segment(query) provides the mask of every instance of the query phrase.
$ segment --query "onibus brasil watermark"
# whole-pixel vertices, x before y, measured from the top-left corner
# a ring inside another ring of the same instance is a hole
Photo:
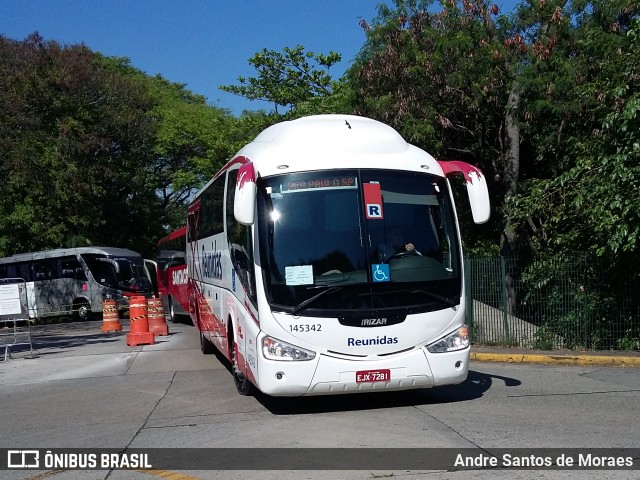
[[[12,469],[132,469],[152,468],[148,453],[128,453],[116,452],[98,453],[70,452],[60,453],[49,450],[26,449],[22,450],[7,450],[7,468]]]
[[[472,448],[183,448],[90,448],[70,449],[64,448],[0,449],[0,470],[13,469],[41,469],[118,470],[122,469],[185,470],[436,470],[446,471],[491,469],[546,470],[640,470],[640,448]]]

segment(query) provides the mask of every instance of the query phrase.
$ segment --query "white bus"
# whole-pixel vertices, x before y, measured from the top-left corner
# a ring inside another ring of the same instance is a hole
[[[486,182],[480,170],[463,162],[439,162],[422,150],[408,144],[394,129],[371,119],[346,115],[320,115],[284,122],[266,129],[244,148],[197,194],[188,211],[187,260],[190,315],[199,331],[202,351],[209,354],[214,346],[230,361],[238,393],[249,394],[254,388],[277,397],[423,388],[464,382],[468,371],[470,348],[466,318],[461,244],[452,194],[446,173],[463,173],[475,222],[487,222],[490,210]]]
[[[134,295],[150,296],[152,292],[152,284],[142,258],[138,253],[125,249],[109,247],[79,247],[18,254],[0,259],[0,279],[16,279],[26,283],[28,309],[30,318],[39,318],[68,315],[72,315],[81,320],[89,319],[92,313],[102,313],[102,301],[107,298],[116,299],[120,310],[128,309],[128,297]]]

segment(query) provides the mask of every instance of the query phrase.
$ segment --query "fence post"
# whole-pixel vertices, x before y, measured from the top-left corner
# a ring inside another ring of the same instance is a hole
[[[501,266],[501,272],[503,295],[503,325],[505,340],[506,343],[510,343],[510,333],[508,320],[509,300],[507,280],[506,264],[506,260],[504,256],[500,256]]]
[[[464,261],[465,288],[466,304],[467,308],[465,314],[465,321],[469,328],[470,336],[470,340],[473,341],[474,339],[474,325],[473,318],[474,320],[473,309],[473,297],[471,289],[471,260],[467,257]]]
[[[579,286],[579,291],[582,297],[583,315],[583,332],[585,350],[589,348],[588,325],[588,307],[586,289],[583,284]]]

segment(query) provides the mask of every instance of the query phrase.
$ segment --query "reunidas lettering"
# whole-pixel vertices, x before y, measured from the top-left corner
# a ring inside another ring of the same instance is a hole
[[[221,251],[205,252],[203,246],[202,265],[202,270],[205,278],[211,278],[221,280],[222,278],[222,267],[221,263],[222,253]]]
[[[374,338],[361,339],[357,339],[350,337],[347,340],[347,346],[363,346],[386,345],[396,344],[399,342],[398,337],[378,336]]]

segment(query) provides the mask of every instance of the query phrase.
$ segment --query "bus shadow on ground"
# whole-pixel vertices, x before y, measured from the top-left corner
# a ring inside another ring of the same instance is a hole
[[[274,415],[288,415],[377,409],[462,402],[474,400],[482,397],[492,386],[494,379],[500,380],[508,387],[521,385],[521,381],[515,378],[491,375],[476,371],[470,370],[466,380],[463,384],[403,391],[371,393],[347,394],[333,395],[328,402],[328,396],[306,397],[272,397],[259,393],[255,395],[257,400]]]

